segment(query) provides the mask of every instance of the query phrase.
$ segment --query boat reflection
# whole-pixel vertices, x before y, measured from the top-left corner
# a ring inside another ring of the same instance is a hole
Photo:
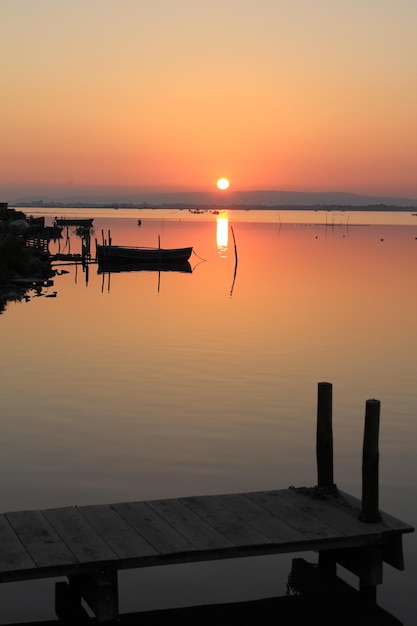
[[[110,292],[110,280],[111,274],[127,272],[153,272],[158,273],[157,293],[160,293],[161,283],[161,273],[177,272],[182,273],[192,273],[192,267],[188,261],[174,262],[169,263],[148,262],[110,263],[107,261],[98,265],[97,273],[102,275],[102,284],[101,291],[104,292],[104,282],[106,274],[107,276],[107,291]]]
[[[161,272],[173,272],[192,273],[192,267],[188,261],[184,261],[182,262],[169,263],[149,262],[140,262],[118,263],[110,263],[106,262],[98,265],[98,274],[109,273],[134,272],[142,271]]]

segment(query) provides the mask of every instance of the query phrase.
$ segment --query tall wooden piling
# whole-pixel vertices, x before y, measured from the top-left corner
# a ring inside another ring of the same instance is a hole
[[[380,519],[379,504],[379,444],[380,400],[371,399],[366,401],[364,438],[363,445],[362,474],[362,505],[361,516],[365,521],[370,522],[378,521]]]
[[[332,384],[327,382],[319,382],[318,387],[317,416],[316,450],[318,481],[318,487],[331,489],[334,488],[333,469],[333,444],[332,421]]]

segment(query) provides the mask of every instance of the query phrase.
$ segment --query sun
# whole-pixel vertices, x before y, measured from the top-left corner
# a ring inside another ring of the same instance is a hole
[[[219,179],[218,179],[216,184],[217,184],[218,189],[223,190],[225,190],[229,188],[230,184],[229,180],[226,178],[221,178]]]

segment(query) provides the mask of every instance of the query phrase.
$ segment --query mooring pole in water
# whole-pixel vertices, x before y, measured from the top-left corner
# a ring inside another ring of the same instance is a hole
[[[234,233],[233,226],[231,226],[231,231],[233,238],[234,243],[235,259],[235,265],[233,278],[232,285],[230,291],[230,298],[233,294],[233,291],[236,278],[238,262],[238,258],[236,241]]]
[[[316,451],[318,479],[318,487],[327,488],[334,488],[333,469],[333,444],[332,421],[332,384],[327,382],[319,382],[318,387],[317,416]]]
[[[361,518],[368,522],[374,522],[380,520],[379,503],[379,443],[380,401],[375,399],[368,399],[366,402],[362,465],[362,503]]]

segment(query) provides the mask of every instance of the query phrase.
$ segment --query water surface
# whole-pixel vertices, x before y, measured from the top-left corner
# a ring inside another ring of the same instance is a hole
[[[95,218],[90,248],[94,254],[94,239],[111,236],[114,244],[129,245],[194,246],[190,273],[149,271],[100,273],[95,263],[88,266],[60,263],[53,286],[28,302],[10,304],[0,319],[0,334],[3,359],[0,482],[2,511],[279,488],[316,484],[315,431],[317,382],[333,382],[335,481],[340,488],[360,497],[363,426],[366,398],[381,400],[380,463],[380,508],[416,526],[416,491],[417,329],[417,218],[410,214],[249,211],[195,214],[177,210],[65,210]],[[291,557],[274,557],[143,572],[123,574],[122,606],[127,610],[234,598],[284,595]],[[384,583],[379,591],[379,603],[407,624],[414,624],[417,614],[415,598],[417,543],[414,535],[405,536],[406,571],[401,573],[384,565]],[[52,582],[27,584],[48,590],[35,593],[29,608],[20,607],[19,620],[53,615]],[[0,586],[0,623],[17,616],[15,594],[21,594],[22,585]],[[72,226],[50,250],[80,253],[81,240]],[[133,590],[138,584],[144,591],[140,601]],[[44,211],[50,224],[57,209]]]

